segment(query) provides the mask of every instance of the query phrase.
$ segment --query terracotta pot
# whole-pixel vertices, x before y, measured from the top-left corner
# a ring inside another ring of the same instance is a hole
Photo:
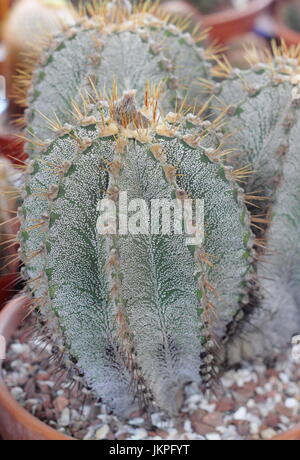
[[[284,15],[283,11],[285,7],[285,3],[289,2],[286,0],[285,1],[281,1],[276,5],[275,10],[275,31],[277,36],[282,39],[289,45],[298,45],[300,42],[300,33],[295,30],[291,29],[286,23],[284,19]]]
[[[24,142],[19,138],[15,135],[11,134],[12,135],[6,134],[8,135],[0,135],[0,155],[2,155],[9,159],[9,160],[16,165],[20,165],[24,164],[25,160],[27,159],[27,155],[24,152]]]
[[[300,440],[300,424],[298,424],[292,429],[279,435],[274,438],[275,441],[291,441]]]
[[[6,256],[12,258],[0,260],[0,264],[7,265],[5,270],[1,270],[0,283],[0,311],[3,306],[15,293],[14,288],[18,280],[18,274],[20,262],[16,256],[17,254],[17,245],[8,244],[3,251]],[[2,161],[4,156],[9,162],[13,163],[16,167],[23,165],[26,158],[23,150],[24,144],[21,140],[14,135],[0,135],[0,158]],[[16,211],[18,206],[17,199],[11,196],[11,200],[7,200],[5,204],[1,203],[1,220],[2,222],[1,233],[12,236],[16,234],[19,230],[19,221],[10,219],[15,216],[14,212]],[[10,172],[10,164],[7,165]],[[17,183],[15,187],[19,187]],[[9,260],[12,262],[7,264]]]
[[[15,401],[6,387],[1,377],[1,366],[0,368],[0,435],[6,440],[75,440],[72,438],[64,435],[51,428],[30,414]],[[10,301],[5,308],[0,314],[0,336],[3,335],[8,342],[24,318],[29,302],[27,296],[19,296]],[[296,425],[295,428],[275,437],[274,440],[300,440],[300,425]]]
[[[197,8],[185,1],[170,1],[163,4],[163,8],[171,13],[190,15],[193,22],[201,23],[204,29],[206,28],[210,28],[209,33],[211,37],[219,42],[225,43],[237,36],[247,33],[252,30],[257,16],[267,9],[272,4],[274,0],[253,0],[248,7],[241,10],[231,8],[227,10],[205,15],[201,14]]]
[[[10,274],[8,274],[1,277],[0,278],[0,312],[9,299],[13,297],[16,293],[15,287],[17,284],[19,279],[19,275],[14,273]]]
[[[72,438],[66,436],[54,430],[30,414],[15,401],[6,387],[1,377],[1,367],[0,369],[0,435],[6,440],[72,440]],[[0,314],[0,335],[4,336],[7,343],[24,318],[29,301],[26,296],[19,296],[10,301]]]

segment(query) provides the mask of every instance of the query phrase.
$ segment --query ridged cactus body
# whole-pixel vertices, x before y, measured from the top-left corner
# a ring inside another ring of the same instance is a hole
[[[202,378],[207,384],[213,374],[217,348],[226,332],[226,327],[239,312],[242,302],[247,302],[247,280],[251,259],[251,240],[250,221],[240,190],[234,182],[232,170],[226,170],[217,159],[222,153],[220,134],[215,127],[195,116],[170,113],[165,119],[155,116],[156,101],[139,111],[134,101],[134,92],[128,92],[111,104],[106,117],[101,110],[96,123],[87,126],[83,119],[69,132],[54,139],[31,164],[26,187],[21,235],[23,259],[26,264],[26,274],[31,280],[30,286],[52,329],[52,339],[64,332],[66,348],[95,390],[117,412],[124,415],[134,408],[134,401],[138,400],[148,407],[154,404],[173,414],[181,405],[184,386],[191,381],[199,382],[202,367]],[[177,200],[178,206],[184,197],[205,199],[205,242],[203,246],[187,247],[184,235],[139,234],[135,235],[99,235],[96,228],[99,223],[98,203],[101,198],[109,197],[117,202],[121,191],[127,191],[128,200],[141,199],[149,204],[154,199]],[[126,121],[120,116],[127,108]],[[146,119],[149,127],[143,128]]]
[[[237,151],[232,155],[231,162],[236,168],[244,168],[252,171],[245,180],[245,189],[254,202],[249,203],[252,213],[256,215],[255,231],[260,241],[257,257],[255,286],[256,294],[260,300],[253,310],[249,322],[242,327],[242,339],[235,340],[229,352],[230,360],[239,361],[242,356],[248,359],[256,355],[275,356],[279,350],[290,346],[291,339],[300,328],[299,293],[299,265],[300,261],[299,230],[299,192],[298,157],[300,125],[299,61],[292,49],[289,54],[288,49],[274,47],[275,56],[264,63],[253,63],[253,69],[246,71],[230,71],[227,79],[217,87],[218,99],[227,110],[227,129],[233,134],[227,143]]]
[[[90,94],[90,103],[98,99],[99,93],[109,93],[115,85],[122,92],[133,88],[138,90],[138,97],[143,96],[143,90],[147,83],[158,86],[157,90],[163,92],[161,107],[166,113],[182,104],[200,105],[204,99],[199,90],[198,78],[210,78],[210,60],[213,56],[213,49],[206,51],[200,46],[204,36],[193,37],[181,27],[169,23],[163,14],[159,17],[145,11],[128,12],[124,6],[118,6],[117,10],[109,8],[110,4],[105,2],[101,14],[80,18],[74,28],[67,27],[64,33],[53,38],[45,48],[41,56],[37,57],[38,64],[34,71],[33,82],[30,86],[27,101],[29,107],[26,117],[27,126],[30,133],[44,139],[54,137],[50,127],[45,124],[43,117],[49,117],[52,121],[57,118],[63,123],[74,123],[70,113],[74,111],[74,106],[84,113],[90,109],[81,103]]]
[[[225,356],[232,363],[259,355],[273,356],[276,349],[285,347],[299,330],[299,172],[297,150],[299,134],[299,60],[295,49],[288,54],[286,48],[275,48],[275,59],[266,53],[266,64],[254,63],[249,71],[233,71],[225,61],[212,71],[205,58],[212,52],[204,52],[187,33],[145,8],[128,12],[128,2],[116,1],[89,11],[91,17],[80,19],[77,25],[54,39],[40,58],[29,87],[27,124],[30,135],[26,151],[32,154],[20,214],[22,225],[19,236],[27,286],[56,353],[70,370],[75,363],[79,372],[99,396],[119,415],[126,416],[138,405],[149,410],[156,406],[171,414],[176,413],[182,402],[185,387],[190,381],[209,386]],[[154,232],[151,226],[152,204],[172,203],[171,215],[177,215],[186,200],[204,200],[203,242],[187,243],[186,234],[179,234],[175,223],[170,233],[162,232],[164,214]],[[213,88],[218,101],[226,110],[212,122],[207,119],[208,100],[200,109],[190,110],[203,100],[197,81],[206,77],[205,90]],[[130,221],[134,223],[135,232],[120,231],[111,219],[106,222],[102,212],[103,200],[110,199],[117,219],[123,219],[125,191]],[[211,80],[211,74],[227,78],[221,84]],[[140,208],[129,208],[134,201]]]

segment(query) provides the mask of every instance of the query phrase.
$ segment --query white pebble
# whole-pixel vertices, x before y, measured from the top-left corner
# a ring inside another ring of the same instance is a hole
[[[287,398],[285,402],[285,407],[292,409],[297,408],[299,406],[299,402],[296,399],[292,398]]]
[[[130,422],[127,422],[131,425],[140,425],[144,423],[145,421],[144,419],[140,417],[135,417],[137,418],[134,418],[128,421]]]
[[[200,402],[204,398],[199,394],[195,394],[191,396],[187,399],[187,403],[190,405],[191,404],[196,404]]]
[[[245,421],[247,418],[247,411],[245,407],[242,407],[235,412],[234,417],[233,415],[234,420],[240,420]]]
[[[201,409],[206,411],[210,413],[214,412],[216,407],[216,404],[209,404],[207,401],[203,400],[200,405],[200,407]]]
[[[261,433],[261,435],[262,439],[266,440],[270,440],[274,437],[276,436],[276,432],[273,429],[269,428],[270,429],[263,430]]]
[[[64,427],[69,425],[70,423],[70,410],[69,408],[65,408],[62,412],[60,417],[58,421],[59,426]]]
[[[96,434],[95,432],[95,437],[97,440],[101,440],[106,438],[110,430],[109,426],[107,425],[103,425],[101,428],[97,429]]]
[[[209,433],[206,435],[206,439],[210,441],[221,441],[221,436],[217,433]]]
[[[282,371],[279,375],[280,378],[283,383],[289,383],[289,377],[284,373]]]
[[[255,435],[259,433],[259,425],[256,423],[250,423],[250,433],[253,435]]]
[[[191,421],[187,419],[186,421],[185,419],[184,426],[184,431],[187,432],[191,433],[192,432],[192,428]]]
[[[18,355],[20,354],[29,352],[30,350],[29,346],[25,344],[15,343],[11,345],[10,348],[14,353]]]
[[[147,438],[148,434],[146,430],[142,428],[136,429],[133,435],[130,439],[133,440],[141,440]]]
[[[22,388],[18,387],[15,387],[11,389],[11,393],[14,399],[19,400],[24,396],[25,396],[25,393],[24,393]]]

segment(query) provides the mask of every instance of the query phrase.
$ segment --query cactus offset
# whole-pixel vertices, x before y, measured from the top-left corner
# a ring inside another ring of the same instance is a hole
[[[242,332],[244,340],[236,339],[229,353],[231,361],[241,360],[241,355],[248,359],[256,355],[274,356],[281,349],[290,346],[291,340],[299,328],[300,316],[298,294],[300,251],[298,231],[299,213],[299,194],[298,151],[300,127],[300,117],[299,60],[298,51],[294,49],[289,50],[283,43],[280,47],[273,46],[274,56],[267,53],[265,63],[258,62],[255,50],[249,51],[249,59],[253,67],[246,71],[236,71],[228,67],[223,63],[221,72],[227,74],[227,80],[218,85],[217,91],[219,100],[226,106],[227,116],[227,129],[233,133],[227,145],[236,148],[237,154],[232,156],[231,163],[245,173],[245,187],[248,197],[248,204],[254,214],[253,220],[254,230],[257,235],[258,250],[255,285],[256,293],[261,299],[249,319],[249,324],[243,325]]]
[[[74,120],[70,114],[75,108],[84,114],[89,108],[81,103],[88,93],[91,104],[103,90],[110,92],[115,84],[122,91],[136,89],[140,98],[147,83],[160,86],[157,90],[163,92],[162,107],[166,113],[172,108],[179,107],[184,103],[199,104],[203,98],[199,93],[198,77],[210,78],[210,61],[214,56],[214,49],[205,50],[198,44],[205,38],[205,34],[192,36],[184,30],[185,25],[180,23],[176,26],[168,22],[166,14],[158,12],[158,5],[135,7],[131,13],[126,6],[119,5],[117,9],[107,2],[103,2],[89,11],[92,17],[81,16],[74,27],[67,27],[64,33],[52,38],[41,55],[39,49],[32,57],[35,68],[33,76],[33,83],[21,73],[19,89],[19,100],[24,101],[24,88],[26,92],[26,102],[29,106],[26,116],[27,127],[31,135],[47,139],[53,138],[53,133],[42,117],[48,117],[55,123],[54,118],[58,118],[61,124],[72,124]]]

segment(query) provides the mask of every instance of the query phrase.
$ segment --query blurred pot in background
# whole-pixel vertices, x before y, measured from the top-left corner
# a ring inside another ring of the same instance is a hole
[[[26,63],[27,57],[30,53],[34,45],[38,45],[45,37],[59,32],[65,24],[74,24],[74,13],[71,9],[67,7],[67,2],[64,0],[20,0],[14,3],[3,30],[3,40],[6,48],[8,69],[7,82],[7,93],[9,98],[13,92],[12,76],[16,74],[17,69]],[[14,111],[13,104],[11,104],[12,111]]]
[[[278,0],[275,10],[276,30],[276,35],[281,38],[285,40],[288,45],[298,45],[300,42],[300,0]]]
[[[163,4],[163,8],[167,11],[173,14],[190,15],[192,23],[198,23],[202,24],[203,28],[210,28],[210,37],[224,43],[228,43],[231,39],[235,37],[251,31],[257,17],[273,3],[273,0],[193,0],[192,3],[185,1],[177,0],[179,1],[168,1]]]

